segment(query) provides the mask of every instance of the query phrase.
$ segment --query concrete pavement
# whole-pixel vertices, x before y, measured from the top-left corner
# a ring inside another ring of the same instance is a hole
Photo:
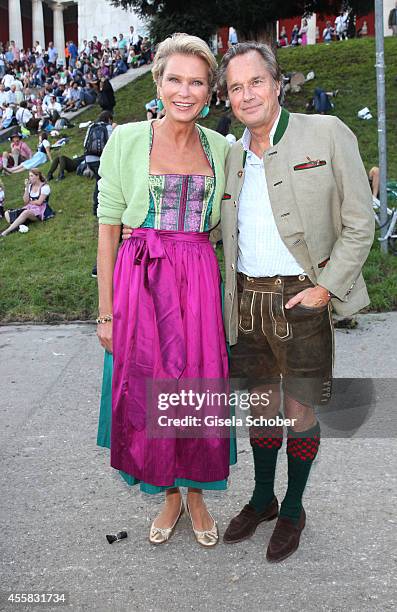
[[[396,609],[396,433],[394,425],[376,431],[376,417],[371,416],[377,435],[371,438],[371,418],[366,423],[365,433],[356,432],[352,439],[324,438],[304,497],[308,519],[298,553],[278,566],[265,562],[265,550],[274,523],[261,525],[252,539],[234,546],[219,545],[213,550],[202,549],[195,543],[187,516],[183,517],[169,544],[152,548],[147,539],[149,526],[157,511],[159,499],[141,495],[137,488],[129,488],[109,465],[109,451],[95,446],[103,353],[98,344],[93,324],[48,326],[6,326],[0,328],[1,380],[0,410],[1,434],[1,514],[2,524],[0,610],[52,610],[48,604],[28,606],[4,603],[4,592],[67,592],[69,609],[102,612],[184,610],[239,611],[383,611]],[[358,316],[359,327],[352,331],[336,331],[336,377],[387,378],[375,386],[376,396],[394,393],[397,376],[397,313]],[[208,494],[208,502],[223,534],[230,518],[248,501],[253,483],[251,454],[247,438],[238,440],[238,465],[232,469],[231,485],[226,493]],[[276,492],[281,499],[286,487],[286,462],[284,445],[279,460]],[[127,528],[128,539],[109,545],[104,535]]]

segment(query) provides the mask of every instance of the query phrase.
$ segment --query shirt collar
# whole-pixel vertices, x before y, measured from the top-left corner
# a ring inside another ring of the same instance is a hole
[[[248,128],[245,128],[242,138],[242,145],[244,150],[248,152],[250,151],[251,134]],[[273,146],[273,141],[276,130],[279,122],[282,109],[280,106],[279,111],[277,117],[273,125],[269,135],[270,143],[271,146]]]

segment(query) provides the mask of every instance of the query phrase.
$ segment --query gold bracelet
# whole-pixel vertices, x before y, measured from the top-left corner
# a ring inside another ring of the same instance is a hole
[[[96,320],[96,323],[99,324],[105,324],[103,323],[111,322],[113,317],[112,318],[112,314],[109,314],[102,317],[98,317]]]

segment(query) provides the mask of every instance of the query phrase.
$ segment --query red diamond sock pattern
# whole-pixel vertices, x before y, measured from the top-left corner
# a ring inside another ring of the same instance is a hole
[[[287,444],[287,454],[292,456],[292,457],[301,459],[303,461],[313,461],[317,454],[320,442],[320,435],[315,435],[312,437],[298,438],[294,438],[288,437]]]
[[[275,426],[260,427],[254,426],[250,427],[250,440],[251,446],[257,446],[261,448],[274,449],[280,449],[282,445],[283,439],[283,427],[274,425]],[[282,414],[278,413],[278,417],[282,418]]]
[[[274,438],[272,437],[251,437],[251,445],[253,446],[255,445],[261,448],[273,449],[271,448],[280,449],[283,441],[282,434],[281,437]]]

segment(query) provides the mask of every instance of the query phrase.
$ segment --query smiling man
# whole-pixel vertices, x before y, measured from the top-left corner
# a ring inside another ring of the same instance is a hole
[[[231,47],[223,58],[219,74],[220,87],[229,97],[234,114],[246,127],[243,137],[232,147],[227,163],[227,184],[221,212],[221,222],[226,272],[224,316],[227,337],[231,346],[231,376],[245,380],[244,387],[252,391],[271,390],[273,399],[270,405],[262,410],[250,408],[256,415],[275,416],[280,408],[282,386],[285,418],[297,420],[287,433],[288,487],[280,508],[273,491],[277,458],[283,439],[283,428],[251,428],[250,435],[255,467],[255,487],[251,500],[231,522],[224,536],[225,543],[239,542],[251,536],[260,522],[279,517],[267,548],[267,559],[271,562],[281,561],[297,550],[306,519],[302,498],[311,467],[320,443],[320,428],[314,410],[315,406],[326,404],[331,394],[333,355],[333,332],[330,302],[338,314],[351,315],[370,303],[361,271],[373,241],[374,227],[371,195],[355,136],[339,119],[329,116],[309,116],[287,112],[279,103],[282,77],[277,61],[270,47],[253,41]]]

